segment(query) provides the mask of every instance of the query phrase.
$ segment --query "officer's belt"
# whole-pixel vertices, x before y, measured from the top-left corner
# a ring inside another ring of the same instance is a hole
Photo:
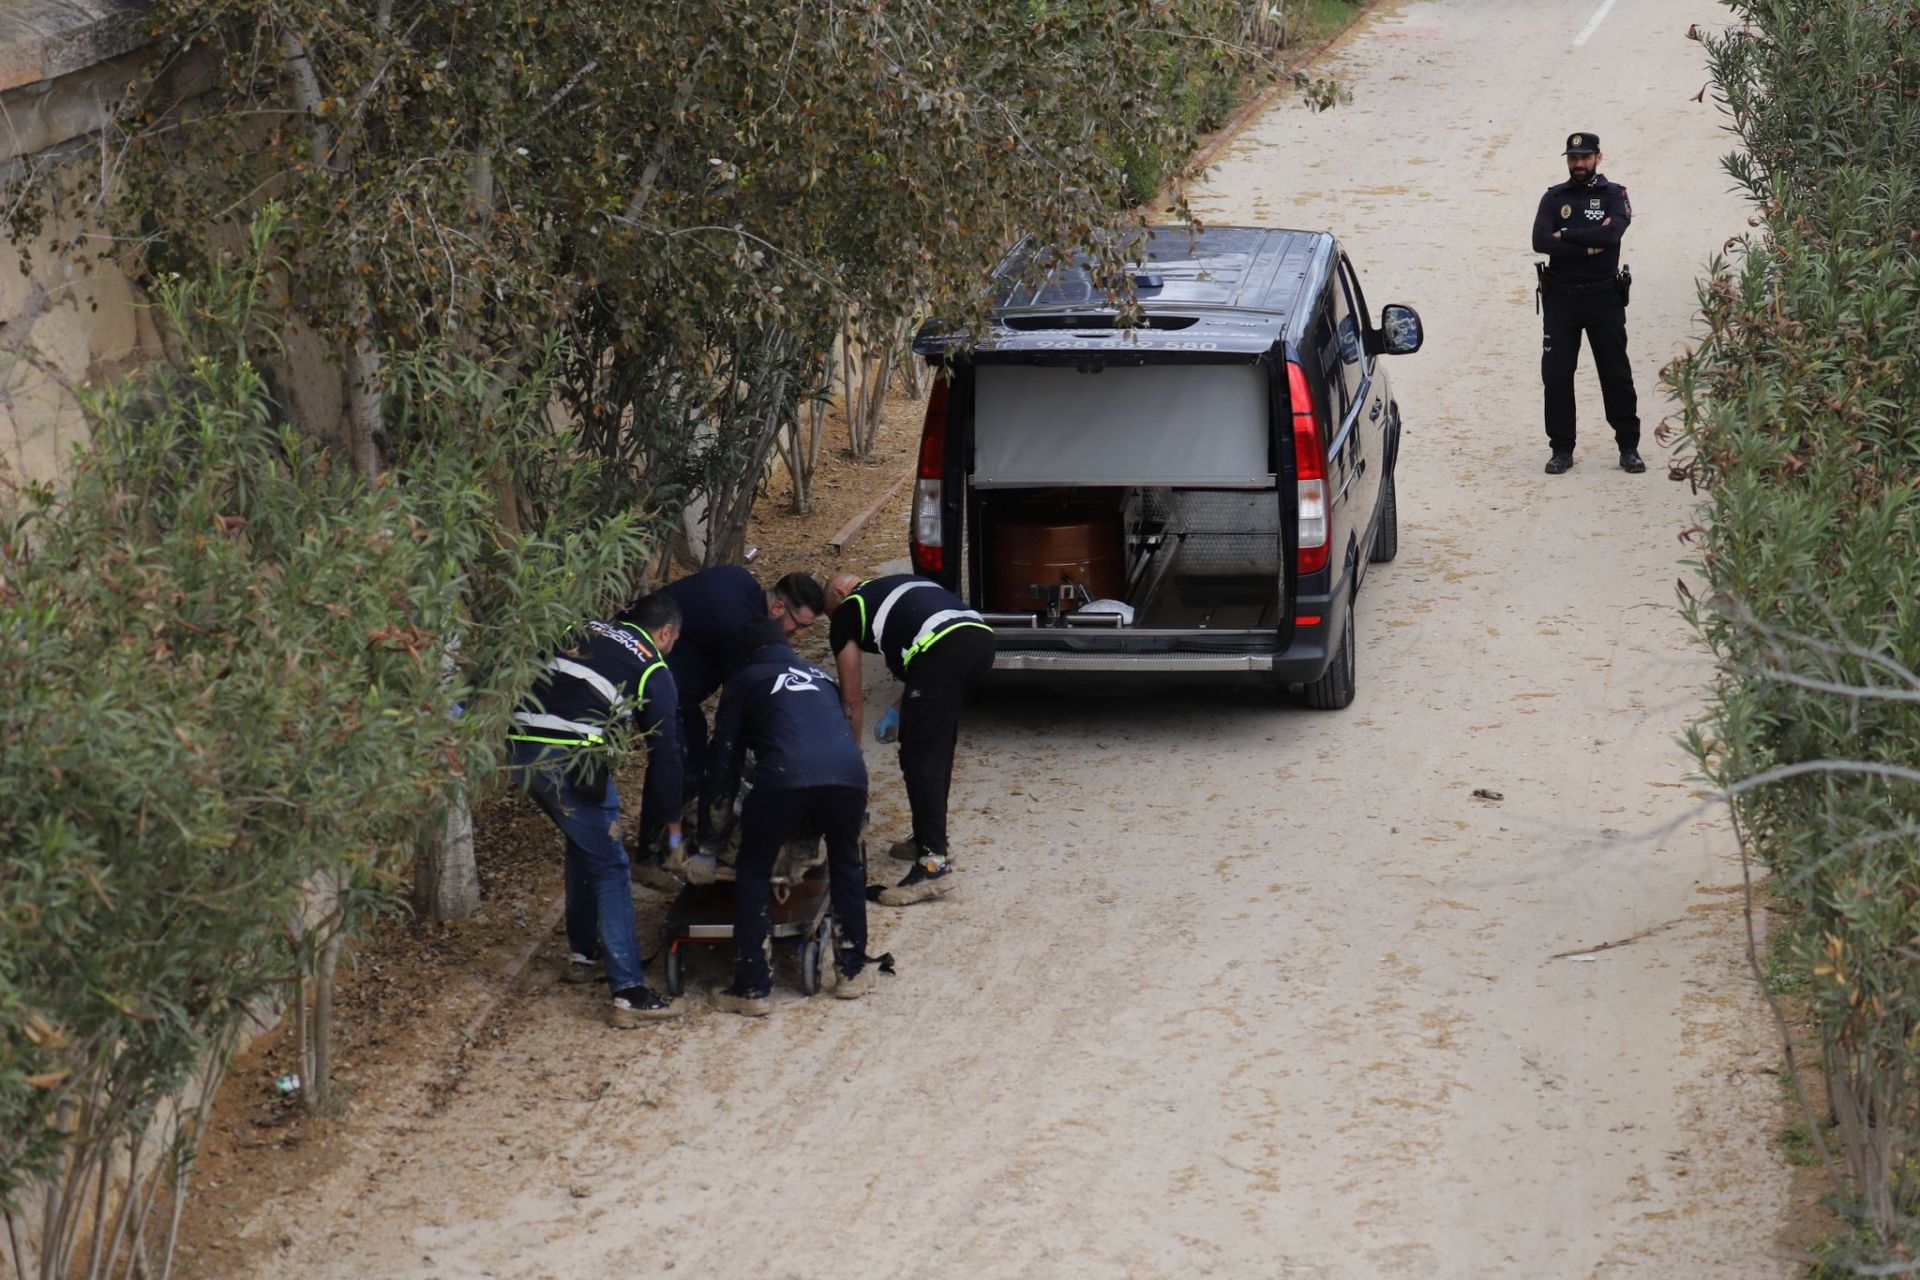
[[[1545,294],[1556,296],[1588,296],[1617,291],[1617,281],[1612,278],[1593,281],[1564,282],[1555,280],[1548,276],[1543,276],[1540,281],[1540,287]]]

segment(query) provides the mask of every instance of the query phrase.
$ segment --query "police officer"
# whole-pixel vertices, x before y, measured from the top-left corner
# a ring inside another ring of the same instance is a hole
[[[735,882],[734,969],[732,985],[712,992],[715,1007],[749,1016],[764,1016],[770,1009],[771,872],[780,849],[788,840],[815,833],[825,839],[836,939],[837,997],[858,998],[872,987],[872,971],[866,967],[865,873],[858,840],[866,809],[867,775],[862,754],[848,723],[838,688],[825,670],[803,660],[791,649],[776,620],[764,617],[749,623],[736,641],[742,664],[723,686],[699,812],[699,830],[704,844],[712,833],[712,809],[729,805],[739,785],[746,750],[755,756],[753,786],[742,807]]]
[[[1532,233],[1533,250],[1549,255],[1540,275],[1543,334],[1542,368],[1545,426],[1551,452],[1545,473],[1559,475],[1570,469],[1576,439],[1574,381],[1582,332],[1587,336],[1601,384],[1606,417],[1614,432],[1622,470],[1637,474],[1646,470],[1638,451],[1640,432],[1636,395],[1627,353],[1626,283],[1619,266],[1621,242],[1631,220],[1632,210],[1626,187],[1608,181],[1598,170],[1602,157],[1597,135],[1585,132],[1568,135],[1565,152],[1569,181],[1549,188],[1540,200]]]
[[[664,656],[674,648],[680,625],[679,607],[659,592],[638,601],[617,623],[586,621],[556,650],[526,701],[514,713],[508,740],[508,767],[565,837],[565,920],[570,951],[562,980],[587,983],[603,972],[613,997],[609,1021],[617,1029],[679,1014],[681,1006],[646,987],[631,895],[630,864],[619,830],[620,801],[610,770],[615,728],[629,719],[652,740],[645,801],[657,807],[683,790],[676,720],[678,693]],[[677,808],[666,837],[677,848],[681,839]]]
[[[787,574],[768,591],[743,567],[728,565],[702,570],[663,587],[662,591],[680,607],[683,625],[679,640],[667,657],[678,691],[683,776],[695,787],[704,774],[707,739],[705,704],[732,669],[736,639],[749,621],[764,618],[775,620],[784,634],[791,635],[809,626],[825,608],[822,587],[806,573]],[[660,806],[643,807],[640,823],[642,860],[636,868],[638,879],[649,887],[672,892],[680,885],[657,860],[660,839],[670,815],[676,822],[691,795],[668,794],[663,787]]]
[[[906,688],[888,718],[897,719],[900,763],[912,817],[912,835],[890,846],[890,857],[915,864],[898,884],[883,891],[878,901],[898,907],[945,894],[951,886],[946,814],[961,707],[994,664],[995,646],[992,630],[977,611],[929,578],[895,574],[863,581],[847,572],[830,579],[825,593],[830,619],[829,640],[853,732],[858,739],[863,723],[860,652],[878,653]]]

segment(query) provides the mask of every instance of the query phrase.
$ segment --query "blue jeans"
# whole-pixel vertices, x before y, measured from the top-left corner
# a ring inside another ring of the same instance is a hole
[[[510,740],[508,744],[508,771],[555,823],[565,838],[565,920],[569,946],[572,952],[603,961],[611,991],[645,986],[632,899],[629,857],[618,833],[620,802],[611,776],[607,778],[603,797],[594,800],[582,795],[567,777],[567,748]]]

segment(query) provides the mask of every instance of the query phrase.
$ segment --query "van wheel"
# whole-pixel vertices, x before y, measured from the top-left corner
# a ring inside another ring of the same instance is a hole
[[[1371,563],[1384,563],[1393,561],[1397,554],[1398,531],[1397,526],[1397,489],[1395,477],[1389,472],[1378,519],[1378,526],[1369,557]]]
[[[1303,702],[1310,708],[1328,710],[1344,709],[1353,701],[1357,674],[1355,624],[1353,605],[1350,598],[1345,611],[1345,625],[1341,641],[1326,672],[1318,679],[1302,686]]]

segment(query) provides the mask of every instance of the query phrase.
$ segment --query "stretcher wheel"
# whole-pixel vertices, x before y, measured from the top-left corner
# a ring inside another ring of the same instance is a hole
[[[677,943],[668,947],[665,959],[665,983],[667,994],[671,997],[677,998],[684,993],[684,973],[682,955]]]
[[[806,995],[813,996],[821,990],[823,961],[825,947],[822,937],[817,934],[807,940],[801,951],[801,988]]]

